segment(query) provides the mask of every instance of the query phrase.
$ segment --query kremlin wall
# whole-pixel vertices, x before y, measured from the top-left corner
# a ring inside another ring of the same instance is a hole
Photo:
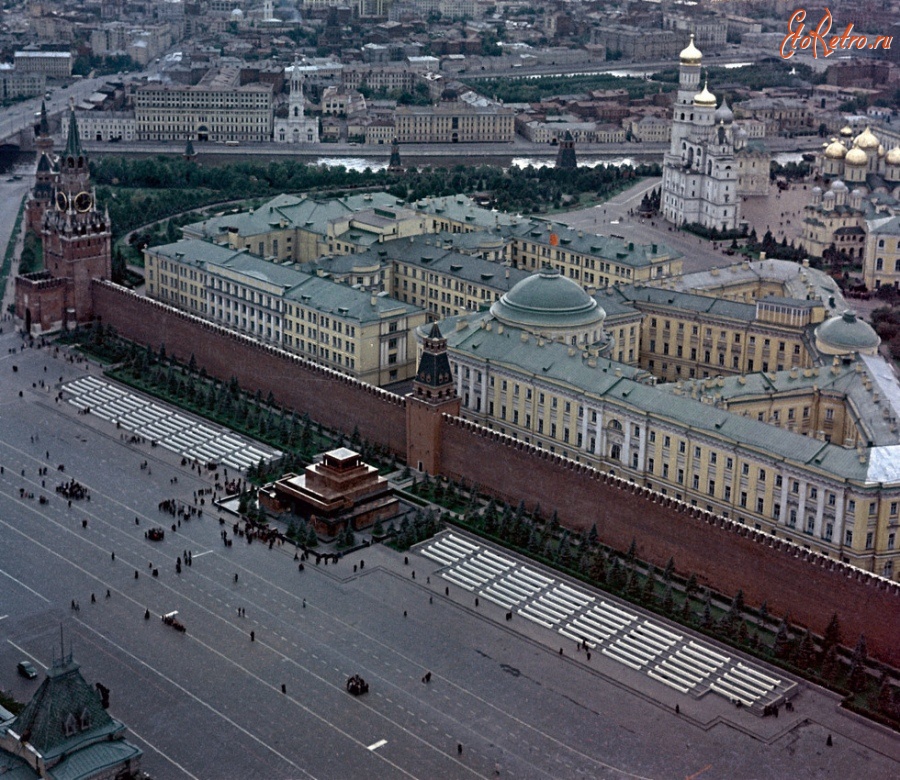
[[[459,409],[458,399],[433,405],[417,393],[404,398],[350,378],[106,282],[94,280],[92,290],[95,315],[126,338],[157,348],[164,343],[168,354],[186,361],[193,354],[199,367],[223,381],[235,377],[243,387],[273,394],[278,403],[349,434],[355,427],[368,440],[429,471],[466,482],[513,504],[523,499],[530,510],[539,502],[546,511],[557,509],[561,524],[577,532],[596,523],[601,542],[623,552],[635,538],[638,557],[662,568],[672,556],[680,575],[696,574],[699,582],[729,597],[742,588],[747,605],[758,607],[765,600],[772,615],[790,614],[792,622],[822,634],[833,612],[840,618],[845,643],[852,645],[859,634],[866,635],[870,656],[900,666],[900,585],[884,579],[592,468],[443,412]]]

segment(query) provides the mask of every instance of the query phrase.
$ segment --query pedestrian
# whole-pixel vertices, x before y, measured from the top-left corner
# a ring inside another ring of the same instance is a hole
[[[110,599],[111,597],[111,593],[110,589],[107,589],[106,594],[106,599]]]
[[[91,603],[96,603],[96,598],[94,593],[92,593],[91,596]]]
[[[679,704],[676,703],[675,707],[675,711],[676,715],[679,715],[680,713],[680,708]]]
[[[251,631],[250,634],[250,636],[251,642],[255,642],[255,631]]]
[[[461,743],[458,743],[457,748],[457,754],[460,755],[461,755],[463,751],[463,747]]]

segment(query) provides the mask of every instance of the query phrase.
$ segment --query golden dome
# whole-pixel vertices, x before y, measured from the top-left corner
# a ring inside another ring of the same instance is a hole
[[[900,165],[900,147],[896,146],[888,151],[886,156],[886,160],[887,164],[894,165]]]
[[[844,159],[846,164],[864,166],[868,163],[867,153],[860,148],[855,146],[855,147],[848,151]]]
[[[699,65],[702,58],[702,53],[694,45],[694,36],[691,34],[689,43],[686,48],[682,50],[679,56],[681,64],[688,65]]]
[[[851,127],[847,125],[840,130],[840,135],[843,137],[850,137],[853,135],[853,131]]]
[[[694,96],[693,101],[695,106],[711,107],[716,108],[716,98],[708,89],[708,85],[705,83],[702,91]]]
[[[855,138],[854,145],[857,146],[864,151],[877,150],[879,143],[878,139],[870,130],[868,126],[864,131]]]
[[[824,152],[824,156],[828,159],[832,159],[837,160],[844,159],[847,153],[846,147],[837,139],[833,138],[831,143],[826,146]]]

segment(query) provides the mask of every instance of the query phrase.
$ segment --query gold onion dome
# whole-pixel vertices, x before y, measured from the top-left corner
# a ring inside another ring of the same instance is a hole
[[[829,159],[843,159],[847,153],[846,147],[837,139],[832,139],[831,143],[827,145],[824,151],[824,156]]]
[[[879,140],[871,131],[868,126],[866,129],[855,138],[854,145],[857,146],[864,151],[877,150],[879,144]]]
[[[888,151],[886,157],[886,162],[891,165],[896,165],[900,164],[900,147],[895,146],[895,147]]]
[[[695,95],[693,101],[695,105],[715,108],[716,104],[716,97],[708,89],[707,84],[704,84],[703,90],[699,93]]]
[[[840,131],[840,136],[848,138],[853,136],[853,129],[848,125],[843,127]]]
[[[702,54],[699,49],[698,50],[694,44],[694,36],[691,34],[689,43],[686,48],[682,50],[679,56],[681,64],[690,65],[699,65],[702,59]]]
[[[845,163],[852,165],[866,165],[868,162],[868,157],[865,151],[857,146],[848,151],[845,157]]]

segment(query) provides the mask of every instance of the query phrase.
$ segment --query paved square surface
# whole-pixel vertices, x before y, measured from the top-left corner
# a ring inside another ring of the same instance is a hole
[[[719,661],[709,651],[739,657],[705,640],[691,651],[687,633],[507,553],[452,530],[464,552],[458,582],[439,576],[450,564],[413,551],[404,556],[382,546],[360,549],[335,564],[298,566],[293,548],[237,539],[226,548],[221,533],[233,536],[230,518],[222,525],[207,501],[202,516],[178,522],[157,509],[166,498],[190,504],[213,488],[215,476],[182,467],[179,452],[124,440],[112,423],[56,398],[63,386],[96,373],[43,350],[17,351],[18,337],[0,336],[0,685],[21,702],[30,699],[59,646],[60,626],[88,682],[109,687],[112,715],[127,724],[130,739],[143,749],[145,769],[156,779],[356,780],[490,778],[499,767],[501,777],[546,780],[697,777],[704,779],[900,777],[898,736],[840,710],[838,697],[801,681],[793,695],[794,712],[767,718],[696,686],[685,694],[648,674],[669,660],[683,679]],[[70,507],[54,488],[74,478],[91,494]],[[588,641],[613,652],[575,653],[576,641],[558,629],[591,630]],[[366,679],[370,692],[355,698],[344,687],[354,673]],[[188,630],[184,635],[163,624],[159,616],[175,610]],[[15,672],[23,658],[35,663],[40,679],[27,681]],[[167,528],[164,541],[152,542],[143,533],[157,524]],[[155,401],[169,419],[187,415]],[[505,601],[524,611],[507,622]],[[673,638],[664,632],[684,637],[657,655],[651,655]],[[193,565],[175,568],[189,550]],[[476,593],[490,589],[497,603]]]

